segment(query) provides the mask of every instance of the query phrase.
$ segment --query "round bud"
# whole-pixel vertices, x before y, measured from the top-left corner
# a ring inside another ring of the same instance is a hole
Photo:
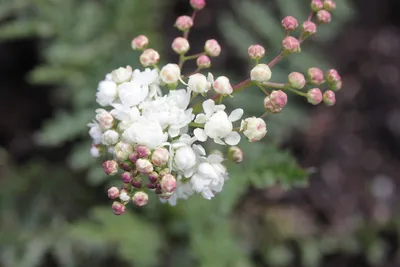
[[[139,157],[136,151],[134,151],[129,155],[129,159],[132,163],[136,163],[136,162]]]
[[[211,88],[211,82],[208,81],[207,76],[206,78],[203,74],[197,73],[190,76],[188,82],[188,87],[194,92],[203,94],[208,92]]]
[[[136,192],[132,198],[133,201],[136,206],[141,206],[139,207],[146,205],[148,202],[148,194],[144,192],[138,191],[140,192]]]
[[[234,147],[230,147],[228,151],[228,158],[233,162],[237,164],[243,161],[244,155],[243,151],[238,147],[236,146],[232,146]]]
[[[143,51],[143,52],[140,56],[140,63],[145,67],[151,66],[158,63],[158,62],[160,58],[159,53],[153,49],[147,49]]]
[[[302,26],[302,30],[303,32],[306,36],[310,36],[316,34],[317,30],[317,26],[314,22],[310,21],[305,21]]]
[[[264,57],[265,53],[265,48],[263,46],[256,44],[254,45],[249,46],[248,51],[248,53],[249,57],[255,60],[258,60]]]
[[[312,11],[316,12],[322,9],[323,7],[323,2],[320,0],[312,0],[311,3],[311,7]]]
[[[133,151],[133,146],[129,144],[122,142],[118,142],[114,147],[114,154],[120,163],[121,162],[127,160],[129,156]]]
[[[133,187],[138,188],[142,188],[142,185],[140,181],[138,180],[133,180],[131,183]]]
[[[142,145],[139,145],[138,147],[137,145],[136,152],[139,158],[146,158],[151,154],[151,150],[147,147]]]
[[[112,187],[108,189],[108,196],[109,198],[114,200],[115,199],[119,197],[119,193],[120,193],[118,188],[116,187]]]
[[[209,39],[211,40],[207,40],[204,47],[205,51],[208,55],[212,57],[216,57],[220,55],[221,51],[221,48],[218,42],[214,39]]]
[[[307,99],[310,104],[316,105],[320,103],[321,103],[322,99],[322,94],[320,90],[321,89],[315,88],[314,89],[310,89],[307,93]]]
[[[180,54],[184,54],[188,52],[190,48],[190,46],[188,40],[182,37],[179,37],[175,38],[172,44],[172,48],[175,53]]]
[[[163,176],[160,183],[161,187],[161,189],[165,192],[172,193],[176,188],[177,184],[176,180],[174,176],[170,174],[166,174],[168,175]]]
[[[248,138],[250,142],[255,142],[260,140],[266,135],[267,131],[266,125],[263,119],[254,117],[251,117],[241,121],[240,131],[243,131],[243,134]]]
[[[136,162],[136,167],[137,171],[143,174],[148,174],[152,172],[154,168],[153,167],[153,166],[149,160],[140,158]]]
[[[323,4],[323,8],[328,11],[331,12],[336,9],[336,3],[332,0],[325,0]]]
[[[324,74],[322,70],[318,68],[314,67],[308,69],[307,76],[308,82],[315,85],[320,85],[324,83]]]
[[[297,19],[291,16],[287,16],[281,21],[282,27],[283,27],[285,31],[291,31],[295,30],[298,26],[298,22]]]
[[[224,95],[230,95],[233,91],[233,89],[228,78],[224,76],[220,76],[214,81],[213,86],[214,90],[219,94]]]
[[[323,95],[323,102],[328,106],[332,106],[336,103],[336,99],[335,94],[333,91],[329,90],[327,90]]]
[[[340,90],[342,86],[342,82],[341,77],[335,69],[331,69],[326,72],[326,79],[330,88],[331,89],[337,91],[335,90]]]
[[[204,8],[206,4],[206,1],[204,0],[190,0],[190,3],[193,8],[193,9],[198,10],[200,10]]]
[[[175,26],[181,31],[188,31],[193,25],[193,21],[191,17],[185,15],[183,16],[178,17],[175,23]]]
[[[160,76],[164,83],[165,82],[167,84],[173,84],[177,83],[180,77],[180,73],[181,74],[179,66],[176,64],[169,63],[162,68],[160,72]]]
[[[268,65],[266,64],[258,64],[251,70],[250,75],[252,81],[265,82],[270,80],[272,74],[270,69]]]
[[[97,109],[96,112],[97,113],[95,117],[98,122],[101,129],[103,130],[107,130],[111,128],[112,128],[114,119],[112,115],[110,113],[103,109]]]
[[[130,197],[126,189],[122,189],[119,195],[119,199],[123,202],[129,202],[130,198]]]
[[[106,174],[111,176],[115,175],[118,171],[118,163],[116,161],[112,160],[108,160],[103,163],[103,167],[104,171]]]
[[[127,183],[131,183],[132,180],[132,176],[130,172],[125,172],[121,175],[122,181],[122,182]]]
[[[209,57],[205,55],[202,55],[198,57],[196,61],[198,68],[207,68],[211,67],[211,61]]]
[[[301,89],[305,86],[306,82],[304,75],[298,72],[293,72],[288,75],[288,81],[290,86],[295,89]]]
[[[280,90],[273,90],[271,94],[264,99],[264,106],[267,111],[275,114],[281,112],[282,108],[286,106],[287,102],[287,94]]]
[[[282,46],[283,50],[287,53],[297,53],[301,52],[300,44],[299,40],[291,36],[287,36],[282,42]]]
[[[115,201],[114,201],[112,205],[112,209],[114,214],[117,215],[123,215],[125,213],[126,209],[125,205],[119,202]]]
[[[155,172],[152,172],[148,174],[149,181],[152,183],[158,182],[157,181],[159,177],[159,174]]]
[[[104,132],[101,138],[103,146],[104,145],[109,146],[114,145],[118,142],[119,138],[119,134],[116,131],[112,130],[106,130],[108,131]]]
[[[140,35],[138,36],[132,40],[131,45],[132,49],[135,50],[141,50],[145,49],[148,45],[149,43],[149,39],[144,35]]]
[[[319,10],[321,11],[318,11],[316,15],[317,19],[318,22],[322,24],[329,24],[327,23],[331,22],[331,15],[328,11],[324,10]]]
[[[266,96],[264,100],[264,106],[266,110],[267,111],[271,113],[276,114],[280,113],[282,110],[282,108],[278,105],[274,104],[269,96]]]
[[[151,160],[154,166],[162,166],[166,164],[168,162],[169,158],[169,152],[166,148],[162,147],[157,147],[159,148],[156,148],[151,157]]]
[[[153,190],[151,189],[156,189],[157,185],[156,183],[147,183],[146,186],[147,188]]]

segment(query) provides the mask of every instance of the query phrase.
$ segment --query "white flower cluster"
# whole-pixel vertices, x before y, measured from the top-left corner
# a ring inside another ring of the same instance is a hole
[[[192,100],[199,94],[206,96],[212,87],[215,92],[225,96],[233,92],[227,77],[220,77],[214,81],[212,74],[207,77],[198,73],[189,77],[187,86],[182,80],[179,67],[175,64],[167,64],[160,71],[156,69],[134,70],[129,66],[119,68],[106,75],[105,79],[99,83],[97,94],[97,102],[104,108],[96,110],[95,120],[89,124],[89,133],[93,140],[91,155],[98,158],[102,153],[112,153],[114,160],[105,162],[103,166],[106,174],[113,175],[120,169],[125,171],[122,175],[124,189],[120,192],[114,186],[108,195],[113,199],[118,198],[125,204],[131,199],[143,205],[143,191],[146,187],[157,193],[162,201],[167,201],[174,206],[178,199],[185,199],[196,193],[201,193],[204,198],[209,199],[222,190],[224,183],[228,178],[228,174],[223,164],[224,159],[221,153],[207,153],[202,144],[209,138],[219,145],[237,146],[241,138],[239,131],[243,131],[251,142],[259,140],[267,133],[263,119],[251,118],[238,122],[243,114],[243,109],[236,109],[228,114],[225,105],[217,104],[210,98],[202,103],[203,112],[196,114],[190,106]],[[241,161],[242,153],[236,153],[237,162]],[[117,202],[116,207],[120,207]]]

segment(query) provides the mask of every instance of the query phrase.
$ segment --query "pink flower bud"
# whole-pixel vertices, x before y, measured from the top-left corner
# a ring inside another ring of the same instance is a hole
[[[169,168],[165,168],[159,172],[159,175],[162,177],[168,174],[170,174],[170,169]]]
[[[149,160],[140,158],[136,162],[136,167],[137,171],[143,174],[148,174],[152,172],[153,170],[153,166]]]
[[[172,44],[172,50],[178,54],[185,54],[190,48],[190,46],[188,40],[182,37],[179,37],[175,38]]]
[[[318,68],[314,67],[308,69],[307,76],[308,82],[315,85],[320,85],[324,83],[324,74],[322,70]]]
[[[249,46],[248,51],[248,53],[249,57],[255,60],[258,60],[264,57],[265,53],[265,48],[263,46],[256,44],[257,45],[253,45]]]
[[[156,183],[147,183],[146,186],[147,188],[153,190],[151,189],[156,189],[157,185]]]
[[[321,103],[322,99],[322,94],[320,90],[321,89],[315,88],[314,89],[310,89],[307,93],[307,98],[308,102],[314,105]]]
[[[156,148],[152,155],[151,160],[155,167],[156,166],[162,166],[166,164],[168,162],[169,158],[169,152],[166,148],[160,147],[158,148]]]
[[[331,90],[327,90],[323,95],[323,99],[324,103],[328,106],[333,106],[336,102],[335,93],[332,91]]]
[[[181,31],[188,31],[193,25],[193,21],[191,17],[187,16],[183,15],[185,16],[182,16],[178,17],[175,23],[175,26]]]
[[[151,154],[151,150],[147,147],[142,145],[139,145],[138,147],[137,145],[136,152],[139,158],[146,158]]]
[[[132,152],[129,156],[129,160],[133,163],[137,163],[136,162],[139,157],[137,152],[136,151]]]
[[[164,82],[167,84],[173,84],[177,83],[180,77],[181,72],[179,66],[176,64],[169,63],[162,68],[160,72],[160,76],[163,82]]]
[[[340,81],[342,80],[338,81],[335,83],[333,83],[329,84],[329,88],[335,91],[337,91],[341,89],[342,87],[342,81]]]
[[[125,171],[131,171],[133,167],[129,162],[121,162],[119,165],[120,169],[121,168]]]
[[[260,140],[266,135],[267,131],[266,125],[263,119],[254,117],[251,117],[241,121],[240,131],[243,131],[243,134],[248,138],[250,142],[255,142]]]
[[[148,194],[144,192],[138,191],[140,192],[136,192],[132,198],[133,201],[135,205],[140,207],[146,205],[148,202]]]
[[[331,20],[331,15],[328,11],[324,10],[319,10],[321,11],[318,11],[316,15],[317,19],[318,22],[322,24],[326,24],[330,22]]]
[[[133,180],[131,183],[133,187],[141,189],[139,188],[143,188],[142,187],[141,181],[137,180]]]
[[[264,100],[264,106],[266,110],[267,111],[271,113],[276,114],[280,113],[282,110],[283,109],[279,106],[274,104],[271,100],[269,96],[267,96]]]
[[[272,102],[276,105],[277,105],[282,108],[286,106],[287,102],[287,94],[280,90],[275,90],[271,92],[270,96],[269,96]]]
[[[304,75],[298,72],[293,72],[289,74],[288,79],[289,84],[292,88],[297,89],[301,89],[305,86],[306,82]]]
[[[237,164],[243,161],[244,155],[243,151],[238,147],[236,146],[232,146],[234,147],[230,147],[228,151],[228,158],[233,162]]]
[[[140,35],[138,36],[132,40],[131,45],[133,50],[142,50],[146,48],[148,46],[149,42],[148,38],[144,35]]]
[[[150,172],[152,173],[148,174],[149,181],[152,183],[156,183],[159,177],[159,174],[155,172]]]
[[[233,91],[233,89],[228,78],[224,76],[220,76],[214,81],[213,86],[214,90],[219,94],[224,95],[230,95]]]
[[[168,175],[163,176],[160,183],[161,187],[161,189],[165,192],[171,193],[172,192],[175,190],[177,185],[176,180],[174,176],[170,174],[166,174]]]
[[[287,31],[291,31],[295,30],[298,26],[298,22],[297,19],[291,16],[286,16],[281,22],[282,25],[286,32]]]
[[[140,63],[145,67],[151,66],[155,64],[159,61],[160,57],[158,52],[153,49],[147,49],[143,51],[143,52],[140,56]]]
[[[314,22],[310,21],[305,21],[302,26],[303,33],[307,36],[309,36],[314,35],[317,31],[317,26]]]
[[[124,172],[121,176],[123,182],[126,183],[131,183],[132,179],[132,176],[130,172]]]
[[[198,10],[200,10],[204,8],[206,4],[206,1],[204,0],[190,0],[190,3],[193,8],[193,9]]]
[[[108,196],[109,198],[114,200],[115,199],[119,197],[119,193],[120,193],[118,188],[116,187],[112,187],[108,189]]]
[[[295,38],[291,36],[287,36],[282,42],[282,46],[284,51],[287,53],[297,53],[301,52],[300,42]]]
[[[336,9],[336,3],[332,0],[325,0],[323,4],[323,8],[328,11],[331,12]]]
[[[114,214],[117,215],[123,215],[125,213],[126,209],[125,205],[119,202],[115,201],[114,201],[112,205],[112,209]]]
[[[198,68],[207,68],[211,67],[211,61],[209,57],[205,55],[202,55],[198,57],[196,61]]]
[[[316,12],[322,9],[323,7],[323,2],[320,0],[312,0],[311,5],[311,7],[312,11]]]
[[[266,64],[258,64],[251,70],[250,75],[252,81],[265,82],[270,80],[272,75],[271,71],[268,65]]]
[[[212,57],[216,57],[220,55],[221,51],[221,48],[218,42],[214,39],[209,39],[211,40],[207,40],[204,47],[205,51],[208,55]]]
[[[97,109],[96,112],[97,113],[95,117],[98,122],[101,129],[103,130],[107,130],[111,128],[112,128],[114,119],[112,115],[110,113],[103,109]]]
[[[331,69],[326,72],[326,79],[329,84],[333,84],[337,83],[341,81],[341,77],[337,71],[338,70],[332,69]]]
[[[115,175],[118,171],[118,165],[116,161],[112,160],[108,160],[103,163],[103,167],[104,171],[106,174],[111,176]]]

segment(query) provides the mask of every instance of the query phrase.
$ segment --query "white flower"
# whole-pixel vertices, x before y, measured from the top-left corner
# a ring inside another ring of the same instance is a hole
[[[268,65],[264,64],[258,64],[252,69],[250,73],[251,79],[252,81],[265,82],[270,80],[272,74],[270,69]]]
[[[96,113],[97,113],[96,117],[95,117],[98,122],[101,129],[106,130],[112,128],[114,119],[112,115],[110,113],[103,109],[96,109]]]
[[[228,78],[224,76],[220,76],[214,81],[213,86],[214,90],[219,94],[224,95],[230,95],[233,91],[233,89]]]
[[[96,101],[102,106],[107,106],[109,105],[116,99],[117,95],[117,86],[114,81],[104,80],[106,81],[101,81],[98,86],[98,91],[96,94]]]
[[[108,130],[101,136],[102,144],[107,146],[114,145],[118,142],[119,136],[119,135],[116,131],[112,130]]]
[[[184,183],[181,181],[181,177],[178,177],[177,184],[177,186],[174,192],[171,196],[171,197],[166,200],[164,199],[160,199],[161,202],[168,202],[171,206],[175,206],[177,204],[177,200],[180,199],[186,199],[190,196],[194,194],[194,190],[192,188],[192,184],[189,182]]]
[[[100,155],[100,149],[94,144],[93,144],[90,149],[90,153],[92,157],[98,158]]]
[[[148,98],[152,98],[157,95],[161,95],[161,90],[159,87],[159,78],[157,70],[155,69],[152,70],[146,67],[145,71],[141,72],[137,69],[133,72],[131,81],[141,85],[142,86],[149,86],[149,89]]]
[[[172,84],[177,83],[180,77],[180,73],[181,74],[179,66],[176,64],[172,64],[170,63],[166,65],[161,69],[160,74],[161,79],[167,84]]]
[[[146,146],[151,149],[153,149],[159,146],[163,143],[167,141],[168,137],[168,134],[163,132],[162,128],[158,122],[153,120],[149,120],[148,118],[141,116],[138,121],[133,123],[127,130],[126,129],[122,135],[123,141],[132,144],[137,144]]]
[[[244,134],[249,140],[251,142],[259,141],[260,140],[266,135],[267,131],[266,125],[263,119],[254,117],[251,117],[241,121],[240,131],[243,131]]]
[[[88,127],[90,127],[89,131],[89,135],[90,135],[92,139],[94,144],[100,144],[102,141],[102,135],[103,133],[98,123],[97,122],[93,122],[88,124]]]
[[[198,93],[202,94],[206,93],[210,90],[211,86],[211,82],[207,79],[205,75],[198,73],[195,74],[190,76],[188,81],[188,85],[189,89],[196,93]]]
[[[128,202],[130,199],[130,197],[125,190],[124,191],[123,189],[119,195],[120,200],[124,202]]]
[[[193,168],[196,164],[196,155],[193,149],[189,146],[184,146],[180,148],[175,152],[174,160],[175,166],[178,170],[179,170],[183,172],[185,177],[189,177],[193,175]]]
[[[118,86],[119,95],[120,101],[121,101],[123,105],[131,107],[140,104],[148,95],[149,91],[149,87],[146,85],[141,86],[139,83],[133,82],[124,82]]]
[[[122,83],[130,80],[132,75],[132,69],[129,65],[125,68],[121,67],[117,69],[112,71],[111,76],[112,80],[116,83]]]

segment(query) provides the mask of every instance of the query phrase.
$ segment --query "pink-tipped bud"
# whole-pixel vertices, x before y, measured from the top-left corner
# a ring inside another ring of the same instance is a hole
[[[232,146],[234,147],[230,147],[228,151],[228,158],[233,162],[237,164],[243,161],[244,155],[243,151],[238,147],[236,146]]]
[[[127,183],[131,183],[132,179],[132,176],[130,172],[123,172],[121,176],[122,182]]]
[[[118,188],[116,187],[112,187],[108,189],[108,196],[109,198],[114,200],[114,199],[118,198],[120,193]]]
[[[188,40],[182,37],[176,37],[173,42],[171,48],[172,46],[173,51],[178,54],[184,54],[188,52],[190,48],[190,44],[189,44]]]
[[[233,89],[228,78],[225,76],[220,76],[214,81],[213,86],[214,90],[219,94],[224,95],[230,95],[233,91]]]
[[[323,2],[320,0],[312,0],[311,5],[311,7],[312,11],[316,12],[322,9],[323,7]]]
[[[140,56],[140,63],[145,67],[151,66],[159,62],[160,57],[159,53],[153,49],[147,49],[143,51],[143,52]]]
[[[249,46],[248,50],[248,54],[251,59],[258,60],[264,57],[265,53],[265,48],[263,46],[257,44]]]
[[[148,45],[149,43],[149,39],[144,35],[140,35],[138,36],[132,40],[131,45],[132,49],[135,50],[141,50],[145,49]]]
[[[221,48],[218,42],[214,39],[209,39],[211,40],[207,40],[205,44],[204,49],[207,54],[212,57],[216,57],[220,55],[221,51]]]
[[[185,15],[183,16],[178,17],[175,23],[175,26],[181,31],[188,31],[193,25],[193,19],[190,17]]]
[[[161,80],[167,84],[176,84],[179,80],[181,73],[180,67],[176,64],[169,63],[162,68],[160,72],[160,76]]]
[[[320,103],[321,103],[323,97],[321,92],[320,89],[316,88],[312,89],[310,89],[307,93],[307,99],[310,104],[316,105]]]
[[[334,90],[335,91],[340,90],[342,86],[342,81],[341,77],[335,69],[331,69],[326,72],[326,79],[328,83],[330,89]]]
[[[293,72],[288,75],[288,81],[290,86],[295,89],[301,89],[305,86],[306,82],[304,75],[298,72]]]
[[[139,189],[142,188],[142,184],[141,181],[137,180],[133,180],[131,183],[132,186]]]
[[[328,11],[331,12],[336,9],[336,3],[332,0],[325,0],[323,4],[323,8]]]
[[[317,17],[317,21],[322,24],[329,24],[327,23],[331,22],[331,16],[330,12],[329,12],[325,10],[321,10],[317,12],[316,17]]]
[[[112,160],[108,160],[103,163],[103,167],[104,171],[106,174],[111,176],[115,175],[118,171],[118,163],[116,161]]]
[[[240,127],[240,131],[242,131],[244,135],[248,138],[250,142],[255,142],[260,140],[265,136],[267,132],[267,128],[264,120],[260,118],[252,117],[250,117],[242,121]]]
[[[126,209],[125,205],[122,204],[122,203],[115,201],[114,201],[112,205],[112,209],[114,214],[117,215],[123,215],[125,213]]]
[[[298,22],[297,19],[291,16],[287,16],[281,21],[282,27],[283,27],[285,31],[291,31],[295,30],[298,26]]]
[[[101,129],[103,130],[107,130],[112,128],[114,119],[112,115],[110,113],[103,109],[97,109],[96,112],[97,113],[95,117],[98,122]]]
[[[159,177],[159,174],[155,172],[150,172],[152,173],[148,174],[149,181],[152,183],[158,182],[157,181]]]
[[[301,49],[299,40],[294,37],[290,36],[287,36],[282,42],[282,46],[283,50],[287,53],[297,53],[301,52]]]
[[[170,174],[166,174],[168,175],[163,176],[160,183],[161,187],[161,189],[165,192],[171,193],[172,192],[176,189],[177,184],[176,180],[174,176]]]
[[[323,102],[328,106],[332,106],[336,103],[336,99],[335,94],[333,91],[329,90],[327,90],[323,95]]]
[[[190,3],[193,8],[193,9],[198,10],[200,10],[204,8],[206,4],[206,1],[204,0],[190,0]]]
[[[159,175],[162,177],[168,174],[170,174],[170,169],[169,168],[165,168],[159,172]]]
[[[153,190],[151,189],[156,189],[157,185],[156,183],[147,183],[146,186],[147,188]]]
[[[140,158],[136,162],[136,167],[137,171],[143,174],[148,174],[152,172],[154,168],[153,167],[153,166],[149,160]]]
[[[140,145],[136,148],[136,152],[139,158],[146,158],[151,154],[151,150],[147,147],[142,145]]]
[[[268,111],[272,113],[277,113],[281,112],[282,108],[284,108],[286,106],[287,102],[287,94],[280,90],[273,90],[271,94],[264,99],[264,106],[266,109]]]
[[[266,110],[267,111],[271,113],[276,114],[280,113],[282,109],[279,105],[275,105],[271,100],[269,96],[266,96],[264,100],[264,106]]]
[[[267,64],[258,64],[251,70],[250,75],[250,77],[252,81],[262,82],[266,82],[270,80],[272,75],[272,74],[271,70]]]
[[[151,156],[151,160],[154,166],[162,166],[166,164],[168,162],[169,158],[169,152],[166,148],[160,147],[156,149]]]
[[[310,21],[305,21],[302,26],[302,30],[303,32],[306,36],[310,36],[316,34],[317,30],[317,26],[314,22]]]
[[[132,152],[129,156],[129,160],[133,163],[137,163],[136,162],[139,157],[137,152],[136,151]]]
[[[196,61],[198,68],[210,68],[211,66],[211,61],[209,57],[205,55],[202,55],[198,57]]]
[[[147,193],[139,191],[140,192],[136,192],[132,198],[133,201],[135,205],[140,207],[145,205],[149,202],[148,201],[149,198]]]
[[[315,85],[320,85],[324,83],[324,74],[322,70],[318,68],[314,67],[308,69],[307,76],[308,82]]]

